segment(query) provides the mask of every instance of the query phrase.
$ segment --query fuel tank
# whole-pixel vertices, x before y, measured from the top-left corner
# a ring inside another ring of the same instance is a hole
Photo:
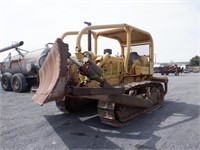
[[[11,57],[11,52],[1,63],[1,72],[2,74],[8,72],[12,74],[21,73],[25,75],[26,76],[34,76],[38,74],[38,71],[41,66],[43,63],[47,55],[50,50],[51,47],[49,43],[47,44],[46,44],[45,48],[43,48],[35,50],[29,52],[27,51],[23,53],[12,56]]]

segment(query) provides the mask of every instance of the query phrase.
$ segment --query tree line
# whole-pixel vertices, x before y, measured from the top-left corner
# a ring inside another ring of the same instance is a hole
[[[197,55],[192,58],[190,60],[189,66],[200,66],[200,56]]]

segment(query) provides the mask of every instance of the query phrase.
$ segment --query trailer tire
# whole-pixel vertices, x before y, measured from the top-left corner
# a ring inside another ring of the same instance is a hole
[[[24,92],[27,88],[27,84],[25,76],[21,73],[16,73],[18,74],[15,74],[12,76],[11,83],[12,88],[14,92],[19,92],[17,93]]]
[[[8,72],[7,73],[3,73],[1,80],[1,85],[5,92],[6,91],[12,91],[11,82],[12,74]]]

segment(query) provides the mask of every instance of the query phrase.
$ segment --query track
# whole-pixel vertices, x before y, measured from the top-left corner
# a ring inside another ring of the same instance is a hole
[[[125,94],[133,97],[151,100],[153,103],[153,107],[149,108],[135,107],[124,105],[113,103],[107,101],[99,100],[97,110],[98,108],[98,114],[102,122],[102,123],[117,127],[121,127],[125,126],[132,120],[136,117],[149,111],[157,108],[160,107],[160,103],[163,101],[165,93],[164,92],[163,86],[161,83],[157,82],[147,81],[145,81],[141,82],[136,82],[124,84],[119,85],[124,88],[125,88]],[[56,104],[59,109],[64,112],[74,113],[75,112],[79,112],[86,109],[97,106],[97,101],[78,97],[73,97],[67,96],[64,101],[56,101]]]
[[[102,123],[117,127],[121,127],[125,126],[132,120],[136,117],[156,108],[160,107],[160,103],[163,101],[164,97],[164,91],[163,87],[161,83],[153,82],[142,82],[140,83],[136,83],[121,85],[126,88],[125,89],[125,94],[127,94],[134,97],[138,97],[148,99],[152,101],[153,101],[153,107],[149,108],[133,107],[103,101],[99,101],[98,106],[98,112],[99,116],[101,119]]]

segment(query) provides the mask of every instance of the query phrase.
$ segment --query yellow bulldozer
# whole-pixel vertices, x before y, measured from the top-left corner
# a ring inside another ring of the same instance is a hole
[[[42,105],[48,102],[55,101],[57,106],[61,111],[70,113],[82,110],[82,108],[92,107],[96,107],[102,123],[117,127],[121,127],[125,126],[135,117],[160,106],[167,92],[168,77],[153,77],[154,47],[152,36],[147,32],[132,26],[125,24],[112,24],[110,25],[96,25],[88,26],[79,31],[73,31],[65,32],[61,37],[57,39],[39,71],[40,84],[33,98],[38,103]],[[109,48],[103,50],[99,48],[99,39],[103,38],[114,41],[118,43],[119,54],[114,56],[113,54],[113,50]],[[72,36],[76,36],[76,44],[73,56],[69,51],[69,47],[70,43],[65,43],[64,38]],[[92,46],[82,47],[82,37],[88,34],[92,34]],[[134,47],[138,46],[147,48],[147,55],[142,55],[135,51]]]

